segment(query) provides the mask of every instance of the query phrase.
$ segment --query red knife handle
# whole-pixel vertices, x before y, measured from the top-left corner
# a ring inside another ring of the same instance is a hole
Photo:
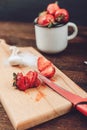
[[[87,116],[87,101],[83,101],[85,102],[80,102],[75,105],[75,108],[84,115]]]

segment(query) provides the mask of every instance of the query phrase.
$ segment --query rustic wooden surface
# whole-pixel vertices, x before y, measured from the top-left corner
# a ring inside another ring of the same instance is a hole
[[[50,60],[62,71],[70,78],[82,88],[86,91],[87,91],[87,65],[84,64],[84,60],[87,60],[87,27],[78,26],[79,31],[78,36],[74,39],[70,41],[69,40],[69,44],[66,50],[63,52],[59,54],[51,55],[49,55],[42,53],[44,56]],[[37,49],[36,46],[35,41],[34,28],[33,24],[25,23],[20,23],[4,22],[0,22],[0,38],[5,39],[7,43],[11,45],[24,46],[32,46]],[[76,111],[75,111],[70,112],[70,113],[60,117],[52,120],[40,125],[36,126],[33,128],[30,129],[33,130],[69,130],[67,129],[74,130],[86,130],[87,128],[87,117],[85,117],[78,112]],[[0,130],[14,130],[13,126],[12,125],[9,120],[7,115],[1,104],[0,105]]]

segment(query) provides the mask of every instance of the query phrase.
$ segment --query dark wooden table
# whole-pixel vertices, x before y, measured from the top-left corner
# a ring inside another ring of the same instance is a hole
[[[87,91],[87,65],[84,64],[84,61],[87,60],[87,27],[78,26],[79,32],[77,37],[69,42],[68,46],[64,52],[57,54],[50,54],[50,55],[42,53],[45,57],[52,61],[55,65],[77,84],[86,91]],[[24,46],[32,46],[37,49],[36,46],[35,41],[34,28],[33,24],[28,23],[12,22],[0,22],[0,38],[5,39],[7,43],[11,45]],[[83,116],[83,115],[76,111],[72,111],[72,112],[47,122],[37,126],[36,126],[30,129],[32,130],[87,130],[87,117]],[[13,126],[12,125],[8,118],[8,117],[2,105],[0,103],[0,130],[14,130]]]

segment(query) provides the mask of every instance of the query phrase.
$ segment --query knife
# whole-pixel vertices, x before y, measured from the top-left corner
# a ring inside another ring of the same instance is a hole
[[[72,105],[73,107],[84,115],[87,116],[87,98],[83,98],[78,95],[71,93],[73,92],[68,91],[61,87],[56,84],[44,76],[40,73],[38,73],[38,75],[42,81],[48,85],[49,87],[62,96],[72,103]]]

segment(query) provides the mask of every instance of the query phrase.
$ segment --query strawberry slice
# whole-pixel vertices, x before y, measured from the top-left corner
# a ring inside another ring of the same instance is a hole
[[[23,91],[27,89],[28,87],[28,79],[25,77],[24,77],[22,73],[16,73],[18,74],[13,73],[14,79],[13,87],[14,86],[16,86],[18,89]]]
[[[36,77],[35,76],[33,71],[29,71],[26,75],[27,79],[28,77],[29,83],[29,88],[32,88]]]
[[[36,87],[40,85],[40,82],[38,78],[38,73],[36,71],[32,72],[34,71],[29,71],[26,75],[27,78],[28,76],[29,84],[29,88]]]
[[[38,87],[41,83],[40,79],[38,78],[35,80],[34,87]]]
[[[38,70],[41,71],[48,67],[48,66],[52,64],[50,61],[41,56],[42,57],[39,57],[37,62]]]
[[[38,70],[42,73],[40,74],[42,74],[47,77],[49,78],[53,77],[53,76],[55,73],[55,69],[52,63],[48,60],[43,57],[39,57],[37,63]]]
[[[48,78],[52,78],[55,73],[55,68],[54,67],[50,65],[51,66],[46,67],[45,69],[41,71],[41,74]]]

